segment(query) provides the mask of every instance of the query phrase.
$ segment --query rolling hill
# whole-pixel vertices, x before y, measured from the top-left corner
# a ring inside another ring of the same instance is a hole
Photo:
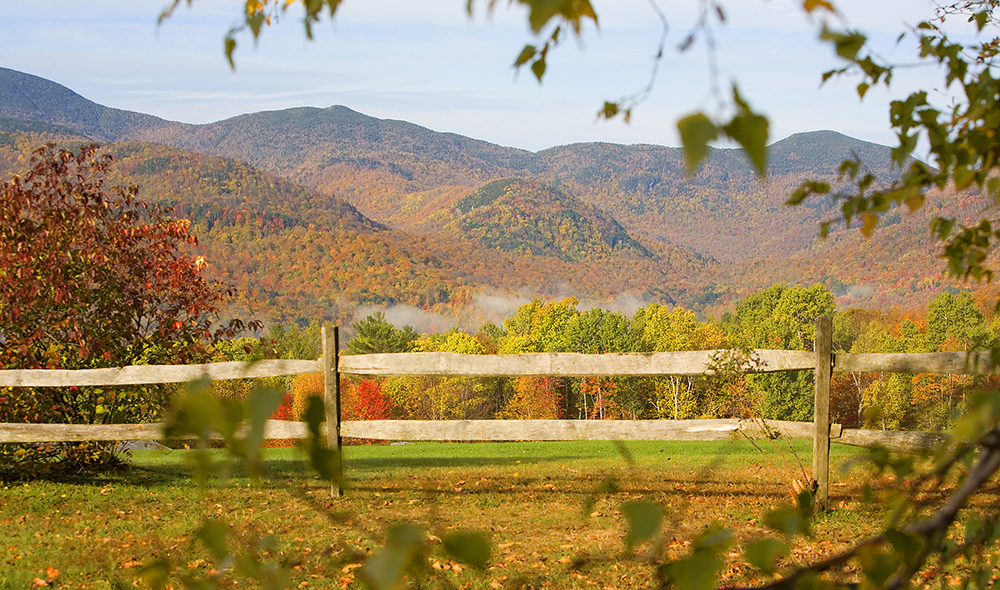
[[[651,252],[629,235],[615,219],[592,206],[588,206],[556,188],[514,178],[493,181],[459,200],[453,207],[456,217],[446,228],[458,235],[492,249],[523,255],[546,255],[572,261],[590,261],[609,257],[616,253],[629,252],[639,256],[652,257]]]
[[[419,231],[435,213],[454,204],[440,199],[432,211],[422,207],[427,193],[453,187],[450,197],[455,200],[491,181],[511,176],[548,183],[614,216],[627,231],[726,261],[742,261],[775,254],[787,256],[812,244],[822,205],[791,209],[782,206],[790,191],[808,176],[832,181],[840,161],[856,153],[871,171],[882,177],[892,176],[887,148],[827,131],[795,135],[771,145],[768,182],[761,184],[740,151],[733,149],[712,149],[707,161],[694,176],[688,178],[680,149],[659,146],[589,143],[555,147],[535,153],[432,130],[402,121],[380,120],[343,107],[299,108],[248,114],[205,125],[188,125],[99,106],[53,82],[0,68],[0,97],[15,97],[7,105],[0,101],[0,116],[64,125],[104,141],[148,141],[242,161],[347,201],[370,218],[405,231]]]
[[[122,139],[133,133],[179,124],[166,121],[153,116],[106,107],[86,99],[66,87],[40,77],[0,67],[0,118],[46,123],[71,130],[75,134],[92,140],[111,141]]]
[[[828,283],[844,304],[919,304],[945,285],[925,228],[931,205],[916,216],[891,215],[868,242],[843,229],[817,244],[818,221],[836,216],[835,205],[817,200],[792,209],[783,205],[790,191],[807,177],[836,182],[835,170],[841,160],[855,155],[881,179],[898,174],[889,164],[889,148],[824,131],[794,135],[770,145],[768,180],[760,182],[739,150],[714,149],[697,173],[688,177],[680,150],[661,146],[588,143],[560,146],[534,153],[428,129],[407,122],[375,119],[344,107],[290,109],[244,115],[206,125],[189,125],[100,106],[53,82],[0,67],[0,170],[13,171],[33,140],[100,141],[120,158],[116,180],[141,184],[145,196],[192,220],[219,275],[234,281],[242,293],[235,309],[276,321],[349,318],[356,306],[404,304],[457,313],[484,292],[516,297],[575,295],[601,303],[621,297],[711,309],[771,283]],[[959,215],[983,206],[973,199],[958,204]]]

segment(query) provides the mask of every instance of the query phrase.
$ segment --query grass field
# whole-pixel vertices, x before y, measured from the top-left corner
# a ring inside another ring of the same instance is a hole
[[[723,585],[765,582],[737,560],[744,543],[767,533],[758,520],[767,509],[789,501],[789,482],[811,466],[810,441],[793,441],[791,454],[786,443],[729,443],[599,442],[428,443],[345,447],[346,474],[352,486],[342,498],[331,498],[329,485],[314,477],[298,449],[267,449],[267,477],[250,478],[235,464],[227,480],[216,479],[202,490],[192,477],[188,451],[135,451],[128,470],[76,481],[7,484],[0,493],[0,518],[4,533],[0,546],[0,589],[27,588],[39,583],[66,588],[130,588],[140,567],[153,557],[165,557],[188,573],[211,573],[215,564],[205,548],[192,540],[204,517],[228,522],[234,546],[273,533],[279,541],[264,557],[292,565],[291,587],[334,588],[358,587],[358,565],[385,544],[388,527],[405,522],[420,524],[430,537],[426,586],[466,588],[644,588],[653,586],[653,570],[640,547],[636,557],[623,557],[625,525],[618,508],[623,502],[644,497],[661,505],[667,514],[663,535],[666,555],[683,556],[689,541],[707,524],[718,522],[734,530],[733,562],[724,572]],[[817,519],[813,540],[796,544],[788,564],[803,563],[827,555],[876,530],[882,519],[877,510],[859,501],[863,473],[844,474],[834,468],[830,502],[838,509]],[[456,528],[483,531],[492,543],[491,567],[484,571],[470,570],[445,558],[439,539]],[[609,475],[617,481],[618,491],[601,496],[586,513],[583,506]],[[857,453],[854,448],[833,445],[832,464],[838,467]],[[857,580],[852,571],[838,573],[844,580]],[[222,585],[243,586],[222,575]]]

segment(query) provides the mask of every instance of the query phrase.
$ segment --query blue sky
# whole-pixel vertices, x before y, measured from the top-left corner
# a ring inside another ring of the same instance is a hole
[[[317,25],[313,42],[305,40],[299,16],[290,11],[278,26],[267,29],[257,45],[242,37],[234,73],[222,55],[222,36],[238,19],[240,0],[195,0],[192,9],[184,5],[158,29],[155,20],[168,0],[42,0],[35,2],[0,0],[4,23],[0,30],[0,65],[51,79],[98,103],[190,123],[206,123],[246,113],[294,107],[342,105],[379,118],[399,119],[504,145],[535,151],[556,145],[589,141],[678,145],[675,120],[697,109],[715,110],[703,42],[681,55],[676,50],[697,16],[697,0],[658,1],[671,21],[666,54],[653,95],[636,111],[632,124],[598,121],[595,113],[604,100],[630,94],[646,85],[661,29],[646,0],[593,1],[601,21],[600,31],[588,26],[579,42],[570,38],[550,59],[549,72],[541,86],[527,70],[516,75],[511,65],[521,47],[532,40],[522,8],[500,1],[491,18],[480,1],[471,19],[465,12],[465,0],[346,0],[335,21]],[[722,90],[736,79],[744,95],[771,119],[772,141],[800,131],[831,129],[869,141],[891,143],[886,104],[918,87],[927,88],[942,102],[948,98],[934,86],[942,76],[931,67],[901,70],[891,92],[876,88],[860,103],[850,79],[819,86],[821,72],[839,66],[830,48],[817,42],[817,24],[788,0],[735,0],[722,3],[728,22],[714,27]],[[902,63],[915,62],[914,40],[895,41],[901,31],[933,13],[933,3],[918,0],[852,1],[835,2],[843,16],[830,20],[833,26],[851,26],[868,32],[884,57]]]

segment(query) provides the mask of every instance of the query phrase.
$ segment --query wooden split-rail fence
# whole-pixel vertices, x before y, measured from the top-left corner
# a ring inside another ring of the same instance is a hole
[[[512,355],[467,355],[451,353],[412,353],[339,356],[338,330],[323,328],[323,356],[317,360],[267,360],[250,363],[230,362],[180,366],[133,366],[118,368],[78,370],[0,370],[0,387],[112,386],[190,382],[199,379],[222,380],[322,373],[325,381],[326,420],[325,431],[329,445],[340,449],[341,437],[407,441],[420,440],[463,441],[519,440],[729,440],[732,436],[802,438],[813,438],[813,472],[817,487],[816,502],[819,508],[828,508],[830,443],[864,446],[880,445],[895,451],[910,452],[926,448],[945,440],[944,434],[847,429],[830,422],[830,381],[833,372],[885,372],[989,375],[1000,371],[991,361],[989,352],[869,354],[832,354],[832,323],[827,316],[818,320],[815,351],[756,350],[753,371],[760,372],[811,370],[815,373],[814,423],[733,419],[701,420],[470,420],[436,421],[414,420],[340,421],[340,375],[497,377],[502,376],[556,376],[560,377],[701,375],[711,371],[723,351],[695,351],[615,354],[535,353]],[[162,440],[162,424],[129,424],[97,425],[0,423],[0,443],[64,442],[94,440]],[[276,439],[305,438],[310,435],[304,422],[268,421],[264,437]]]

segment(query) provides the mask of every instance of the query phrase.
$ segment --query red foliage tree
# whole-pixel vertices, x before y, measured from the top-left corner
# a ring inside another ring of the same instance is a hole
[[[230,337],[245,327],[237,319],[220,327],[217,313],[229,290],[203,276],[205,260],[186,252],[195,239],[188,232],[188,221],[169,218],[159,209],[140,202],[136,186],[105,188],[103,178],[113,160],[91,144],[73,153],[50,144],[35,151],[29,169],[0,185],[0,369],[89,368],[168,362],[188,362],[204,358],[205,345],[217,339]],[[95,388],[28,389],[0,391],[0,421],[17,422],[105,423],[143,421],[156,417],[166,399],[165,388],[107,392]]]
[[[149,360],[189,360],[203,351],[203,344],[230,335],[242,327],[238,322],[214,330],[217,310],[230,291],[203,277],[204,260],[185,253],[186,246],[197,241],[188,232],[188,221],[169,219],[161,210],[138,201],[136,186],[105,188],[102,178],[113,158],[99,154],[92,144],[75,153],[48,145],[35,151],[27,174],[14,176],[0,187],[0,280],[4,285],[0,297],[0,368],[76,368],[125,365]]]
[[[286,393],[283,397],[281,403],[268,419],[275,420],[289,421],[296,420],[294,413],[294,395],[291,393]],[[298,439],[265,439],[261,445],[267,448],[290,447],[298,446]]]
[[[342,392],[342,419],[347,420],[384,420],[389,418],[395,405],[391,397],[385,393],[381,381],[368,379],[346,381],[343,385]]]

